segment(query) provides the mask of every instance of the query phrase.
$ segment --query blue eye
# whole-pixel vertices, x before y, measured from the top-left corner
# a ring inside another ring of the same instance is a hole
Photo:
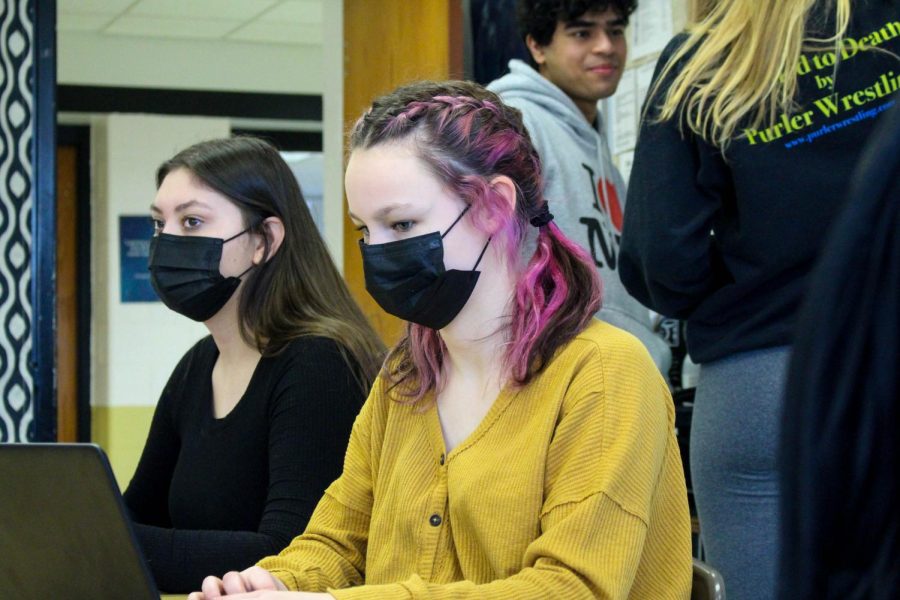
[[[410,231],[414,224],[412,221],[402,221],[394,223],[391,228],[400,233],[404,233]]]

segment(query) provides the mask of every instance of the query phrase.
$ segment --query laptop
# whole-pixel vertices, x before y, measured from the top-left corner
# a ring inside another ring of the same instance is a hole
[[[73,599],[96,600],[109,598],[159,600],[160,596],[137,543],[118,488],[106,456],[100,447],[92,444],[0,444],[0,598],[33,599]]]

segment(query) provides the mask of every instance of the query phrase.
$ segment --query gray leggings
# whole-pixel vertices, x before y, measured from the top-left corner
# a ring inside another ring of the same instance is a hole
[[[733,355],[702,366],[696,392],[690,442],[690,460],[693,488],[697,507],[706,562],[722,573],[728,600],[767,600],[774,598],[778,556],[779,506],[778,475],[776,465],[784,387],[789,356],[789,347],[778,347]]]

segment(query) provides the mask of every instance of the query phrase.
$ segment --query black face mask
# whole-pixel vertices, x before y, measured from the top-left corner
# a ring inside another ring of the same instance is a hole
[[[193,236],[183,236],[160,233],[152,238],[150,243],[149,264],[152,285],[160,298],[168,308],[196,321],[206,321],[220,311],[240,284],[242,278],[255,264],[236,277],[224,277],[219,269],[224,244],[246,233],[249,228],[227,239]]]
[[[476,269],[490,242],[489,238],[471,271],[446,270],[444,265],[442,240],[459,221],[468,209],[468,206],[443,234],[435,232],[402,240],[376,245],[366,245],[361,239],[360,244],[367,291],[385,311],[404,320],[438,330],[449,324],[458,314],[471,296],[480,274]]]

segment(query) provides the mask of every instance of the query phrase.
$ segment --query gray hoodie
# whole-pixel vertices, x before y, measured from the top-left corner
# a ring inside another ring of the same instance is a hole
[[[596,127],[592,127],[574,103],[563,91],[521,60],[514,59],[509,62],[510,73],[492,82],[488,88],[498,94],[505,103],[522,111],[525,125],[541,159],[545,183],[545,195],[557,226],[570,238],[590,252],[603,281],[603,304],[596,316],[635,335],[644,343],[662,373],[667,373],[671,359],[670,350],[662,338],[652,332],[650,311],[629,295],[620,282],[617,267],[625,198],[625,184],[611,159],[606,139],[602,137],[599,111]]]

